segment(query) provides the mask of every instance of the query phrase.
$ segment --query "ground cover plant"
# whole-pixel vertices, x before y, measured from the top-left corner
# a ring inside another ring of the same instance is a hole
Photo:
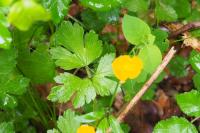
[[[200,35],[200,0],[0,0],[0,133],[12,133],[16,132],[29,133],[41,133],[45,132],[50,133],[196,133],[200,132],[200,43],[199,39]]]

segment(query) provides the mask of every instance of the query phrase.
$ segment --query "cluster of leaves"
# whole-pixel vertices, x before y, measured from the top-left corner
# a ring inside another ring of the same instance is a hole
[[[42,123],[46,130],[50,128],[49,121],[53,121],[56,125],[53,130],[48,130],[48,133],[60,132],[75,133],[81,124],[88,124],[95,127],[97,133],[106,133],[109,128],[115,133],[127,133],[129,128],[123,124],[119,124],[115,117],[111,115],[112,100],[116,94],[122,90],[126,93],[124,97],[127,102],[138,92],[141,87],[151,75],[162,61],[162,54],[169,48],[168,33],[160,28],[152,28],[148,23],[155,24],[142,15],[149,13],[148,9],[153,8],[154,13],[157,23],[161,21],[172,22],[170,21],[184,20],[187,22],[196,20],[199,16],[197,8],[192,9],[189,0],[163,0],[159,1],[141,0],[79,0],[79,4],[84,7],[79,16],[82,22],[69,15],[67,15],[72,1],[68,0],[0,0],[0,104],[0,132],[36,132],[30,123],[30,121]],[[138,56],[143,61],[143,69],[140,75],[135,79],[129,79],[122,85],[115,80],[112,68],[112,63],[116,55],[115,47],[110,44],[101,40],[105,35],[98,34],[106,24],[114,24],[119,25],[120,13],[122,8],[127,9],[127,15],[124,15],[122,21],[122,28],[123,34],[129,45],[129,50],[125,53],[131,56]],[[193,50],[188,60],[178,56],[169,64],[170,71],[173,76],[182,77],[187,75],[186,67],[190,64],[197,73],[193,78],[194,84],[197,90],[177,95],[177,102],[183,112],[189,116],[195,117],[199,117],[200,113],[199,99],[200,79],[200,54]],[[59,117],[56,123],[56,113],[50,108],[48,103],[41,100],[35,91],[36,85],[43,85],[49,83],[55,83],[46,99],[56,103],[64,103],[72,101],[74,109],[82,108],[85,114],[77,114],[69,109],[65,111],[63,115]],[[159,122],[153,132],[161,132],[165,130],[172,133],[175,126],[178,133],[187,129],[190,132],[197,132],[194,126],[184,118],[173,117],[165,121]],[[142,99],[149,100],[153,98],[155,89],[157,85],[164,77],[166,73],[163,72]],[[74,23],[66,19],[68,17],[75,21]],[[148,22],[143,21],[142,18]]]
[[[51,133],[59,133],[60,130],[61,132],[72,133],[76,133],[77,131],[77,130],[82,123],[87,124],[93,125],[95,127],[96,125],[96,132],[99,133],[105,133],[110,126],[113,132],[123,133],[123,131],[120,126],[120,125],[114,116],[110,116],[106,117],[105,116],[104,112],[99,111],[97,112],[90,112],[90,113],[79,116],[80,115],[75,115],[75,113],[70,110],[68,110],[64,112],[63,116],[60,116],[58,119],[57,124],[59,131],[55,129],[49,130],[46,132]]]
[[[195,89],[191,90],[190,92],[186,92],[181,94],[177,94],[176,96],[176,100],[178,105],[183,113],[185,113],[187,116],[192,117],[199,118],[200,116],[200,106],[199,102],[200,90],[200,65],[199,67],[200,59],[200,53],[194,50],[190,53],[189,59],[187,60],[180,56],[176,56],[169,66],[169,67],[171,70],[171,74],[178,77],[182,77],[187,75],[187,73],[186,66],[190,64],[195,71],[196,73],[193,77],[193,81]],[[163,132],[184,132],[186,129],[188,133],[198,133],[198,131],[194,125],[186,119],[183,117],[177,117],[173,116],[175,117],[169,118],[170,119],[160,121],[155,127],[153,132],[156,133]]]
[[[173,116],[175,117],[169,118],[170,119],[160,121],[155,127],[153,132],[155,133],[164,132],[162,131],[169,132],[184,132],[186,129],[188,133],[198,133],[198,131],[195,126],[186,119],[183,117],[177,117]],[[193,91],[182,93],[184,94],[179,94],[176,96],[176,100],[181,110],[187,115],[191,117],[200,117],[200,109],[199,100],[200,92],[197,90],[191,90]]]

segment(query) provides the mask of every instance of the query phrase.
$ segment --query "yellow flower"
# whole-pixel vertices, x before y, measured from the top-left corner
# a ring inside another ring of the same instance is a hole
[[[77,133],[95,133],[95,128],[92,126],[86,125],[82,125],[78,128]]]
[[[113,71],[115,75],[121,82],[125,82],[128,78],[133,79],[134,79],[140,75],[138,74],[140,74],[143,67],[143,63],[141,59],[137,56],[130,57],[129,55],[124,55],[120,56],[113,61],[112,66]]]

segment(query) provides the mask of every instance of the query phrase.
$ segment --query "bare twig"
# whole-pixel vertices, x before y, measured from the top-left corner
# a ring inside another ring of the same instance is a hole
[[[158,67],[154,73],[153,73],[151,77],[144,85],[141,89],[130,102],[123,110],[119,115],[117,119],[118,119],[119,122],[122,122],[129,111],[140,99],[148,89],[151,85],[156,79],[164,69],[175,54],[176,52],[176,50],[174,46],[173,45],[165,57],[162,62]]]
[[[195,118],[190,122],[193,123],[198,120],[200,119],[200,117],[197,117]]]
[[[200,28],[200,22],[198,21],[199,22],[195,22],[189,23],[183,26],[178,30],[170,34],[169,38],[175,38],[176,37],[182,33],[183,33],[190,30]]]

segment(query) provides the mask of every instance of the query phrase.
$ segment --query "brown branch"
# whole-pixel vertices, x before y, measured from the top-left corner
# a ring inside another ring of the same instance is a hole
[[[200,28],[200,22],[198,21],[199,22],[195,22],[189,23],[183,26],[178,30],[174,32],[171,33],[169,37],[170,38],[174,38],[183,33],[190,30]]]
[[[141,89],[135,96],[122,111],[119,115],[117,119],[118,119],[119,122],[121,122],[125,119],[124,118],[127,114],[132,107],[133,109],[133,107],[140,99],[148,89],[151,85],[157,78],[164,69],[175,54],[177,50],[176,50],[174,46],[172,46],[170,50],[169,50],[167,54],[160,65],[158,67],[155,72],[154,72],[149,80],[145,83]]]

